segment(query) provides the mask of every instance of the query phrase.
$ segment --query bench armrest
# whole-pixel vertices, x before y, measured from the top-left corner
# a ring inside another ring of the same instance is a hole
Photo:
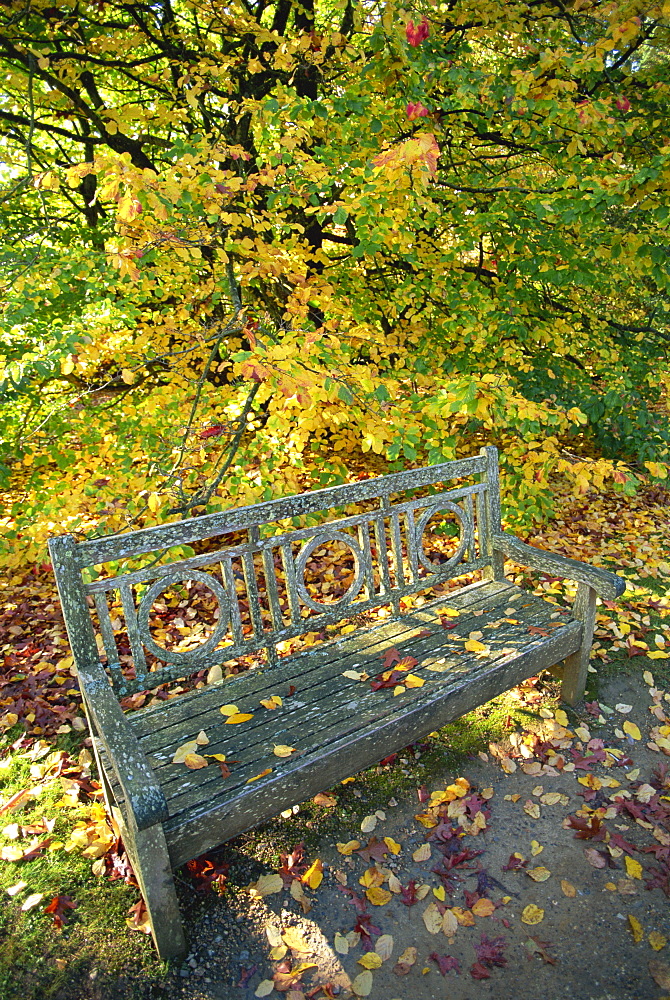
[[[521,565],[566,579],[570,579],[587,585],[603,598],[613,600],[622,595],[626,587],[626,582],[622,577],[603,569],[595,567],[567,557],[542,550],[523,542],[514,536],[502,532],[492,535],[493,548]]]
[[[168,818],[167,803],[150,766],[138,743],[137,739],[113,694],[106,674],[100,663],[78,668],[78,675],[87,710],[96,735],[105,750],[124,795],[128,808],[139,830],[144,830]]]

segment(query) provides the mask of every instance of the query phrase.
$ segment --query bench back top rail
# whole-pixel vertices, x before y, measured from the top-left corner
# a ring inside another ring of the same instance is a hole
[[[96,644],[118,697],[146,690],[265,648],[270,664],[277,661],[277,644],[385,604],[400,612],[400,600],[447,580],[492,565],[491,534],[500,531],[497,450],[488,446],[478,455],[468,458],[165,525],[78,543],[69,536],[51,540],[50,549],[75,659],[91,655]],[[201,595],[208,592],[216,603],[210,634],[194,648],[169,650],[158,643],[152,609],[172,587],[195,588]],[[312,591],[306,574],[311,557],[335,542],[349,550],[354,576],[343,596],[328,602]],[[426,552],[425,537],[430,520],[441,514],[450,516],[460,535],[450,556],[437,561]],[[140,569],[83,582],[82,571],[88,567],[121,562],[149,554],[156,556]],[[345,515],[310,526],[288,530],[280,523],[297,516],[322,514],[325,510]],[[169,550],[217,538],[211,551],[163,562]],[[473,482],[435,491],[435,485],[465,478]],[[94,599],[95,616],[86,611],[87,598]],[[427,488],[434,490],[429,495],[402,497]],[[122,669],[132,662],[135,677]],[[83,646],[82,625],[88,639]],[[353,504],[361,508],[348,514]]]

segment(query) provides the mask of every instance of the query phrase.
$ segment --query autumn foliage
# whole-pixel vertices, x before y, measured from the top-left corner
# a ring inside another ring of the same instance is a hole
[[[362,454],[373,454],[375,471],[451,458],[489,441],[503,448],[509,507],[527,521],[546,510],[548,475],[563,473],[577,494],[608,479],[626,490],[640,474],[665,478],[668,311],[667,234],[670,140],[667,130],[669,25],[668,4],[461,0],[408,10],[393,2],[364,6],[333,0],[145,3],[9,1],[0,12],[3,148],[0,208],[4,284],[0,374],[4,395],[2,468],[7,489],[4,559],[12,564],[41,557],[46,536],[61,530],[106,532],[288,493],[346,478]]]

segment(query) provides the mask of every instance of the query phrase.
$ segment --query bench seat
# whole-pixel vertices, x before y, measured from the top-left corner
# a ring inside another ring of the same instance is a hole
[[[216,685],[133,713],[128,718],[165,796],[169,813],[164,829],[173,868],[252,827],[335,782],[436,729],[579,649],[583,625],[551,604],[508,583],[479,583],[426,607],[289,658],[275,667],[238,676],[224,685]],[[419,662],[410,671],[426,683],[396,696],[392,688],[372,690],[369,681],[358,681],[342,676],[347,669],[367,673],[371,680],[383,670],[383,655],[394,646],[401,656],[411,656]],[[197,752],[224,754],[231,763],[231,775],[224,780],[215,760],[206,768],[190,770],[182,763],[171,763],[176,749],[204,730],[210,741]],[[227,725],[219,707],[231,702],[254,717],[242,724]],[[471,632],[481,632],[489,654],[468,653],[463,644]],[[281,759],[272,754],[275,743],[297,748],[289,758]],[[259,703],[274,694],[284,699],[281,707],[270,711]],[[440,621],[439,610],[446,607],[460,611],[460,616],[446,619],[449,629]],[[270,767],[271,773],[247,783]],[[350,761],[343,768],[342,755]]]

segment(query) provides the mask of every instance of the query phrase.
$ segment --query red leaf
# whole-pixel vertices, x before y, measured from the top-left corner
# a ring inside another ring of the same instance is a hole
[[[445,976],[448,972],[453,970],[459,975],[461,971],[459,963],[454,957],[447,955],[439,955],[435,952],[432,952],[428,957],[437,964],[442,975]]]
[[[65,918],[68,914],[68,911],[72,911],[77,907],[77,903],[68,895],[58,896],[53,897],[50,903],[44,908],[44,912],[51,914],[55,925],[60,930],[64,926]]]
[[[473,979],[480,980],[491,978],[490,972],[478,961],[471,966],[470,973]]]
[[[224,433],[225,429],[224,425],[218,424],[205,429],[201,432],[199,436],[201,439],[205,439],[218,436]]]

